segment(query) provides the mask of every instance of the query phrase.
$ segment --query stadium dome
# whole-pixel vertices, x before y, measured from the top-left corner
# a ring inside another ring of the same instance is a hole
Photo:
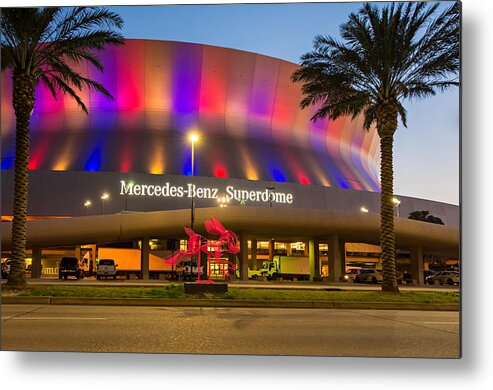
[[[31,145],[29,169],[33,171],[129,172],[148,174],[191,175],[191,151],[186,136],[191,130],[200,133],[200,150],[196,157],[196,176],[269,181],[315,185],[375,192],[379,190],[378,172],[379,144],[375,129],[364,131],[361,118],[344,118],[310,121],[317,107],[301,110],[298,105],[302,97],[301,86],[289,79],[299,65],[267,56],[238,50],[189,43],[145,40],[127,40],[125,45],[107,48],[99,53],[105,67],[104,74],[87,65],[80,66],[77,71],[105,85],[115,99],[110,99],[95,91],[83,90],[80,95],[90,111],[87,116],[71,97],[61,95],[55,100],[44,84],[39,84],[36,93],[36,104],[31,123]],[[2,129],[2,170],[12,170],[14,161],[15,118],[11,104],[12,82],[10,73],[5,71],[2,82],[1,125]]]

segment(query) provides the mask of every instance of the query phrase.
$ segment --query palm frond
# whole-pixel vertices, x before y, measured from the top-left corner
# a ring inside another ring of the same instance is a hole
[[[57,92],[66,93],[73,97],[84,111],[88,110],[76,93],[85,87],[96,90],[108,97],[112,97],[110,92],[101,84],[84,76],[75,70],[82,64],[88,63],[101,72],[105,69],[96,51],[103,49],[107,45],[118,45],[124,42],[121,34],[116,31],[123,26],[123,20],[115,13],[104,7],[77,7],[73,8],[48,7],[44,8],[3,8],[0,16],[1,28],[2,69],[9,68],[16,72],[20,72],[36,80],[38,79],[47,86],[56,99]]]
[[[347,22],[340,26],[341,42],[329,36],[319,35],[315,37],[312,50],[301,57],[301,68],[292,75],[293,81],[302,83],[303,98],[300,103],[301,109],[321,102],[320,109],[313,116],[312,120],[343,115],[355,116],[362,112],[365,118],[364,125],[368,130],[377,116],[377,107],[392,104],[405,127],[407,123],[406,113],[402,101],[408,99],[421,99],[458,84],[455,78],[459,65],[460,3],[456,3],[437,16],[438,3],[413,2],[413,3],[392,3],[383,7],[367,3],[363,5],[358,12],[350,14]]]
[[[52,91],[60,91],[64,94],[70,95],[77,103],[80,108],[87,114],[88,112],[87,108],[82,100],[75,91],[68,83],[55,73],[48,73],[41,76],[42,82]],[[53,96],[56,98],[56,92]]]

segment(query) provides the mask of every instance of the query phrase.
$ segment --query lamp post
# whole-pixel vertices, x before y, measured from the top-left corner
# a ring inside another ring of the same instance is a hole
[[[393,204],[394,203],[396,210],[396,215],[398,219],[400,217],[399,212],[399,207],[401,203],[401,202],[398,198],[394,197],[392,199]]]
[[[90,200],[86,200],[84,204],[85,214],[87,217],[87,211],[88,207],[90,207],[92,203],[91,202]]]
[[[195,168],[195,143],[198,139],[198,135],[194,133],[191,133],[188,138],[191,143],[191,165],[192,187],[192,192],[191,196],[192,200],[191,205],[191,228],[193,231],[194,225],[194,212],[195,208],[194,199],[195,188],[194,186]]]
[[[269,192],[269,207],[272,207],[273,200],[271,194],[272,196],[272,191],[276,190],[275,189],[275,187],[266,187],[266,188]]]
[[[195,133],[191,133],[188,138],[191,143],[191,174],[192,178],[191,211],[191,229],[194,230],[195,208],[194,194],[195,192],[194,180],[195,174],[195,144],[198,140],[198,135]],[[190,259],[190,274],[191,280],[193,274],[192,261],[195,256]],[[198,268],[198,276],[200,272]],[[200,253],[197,255],[200,256]]]
[[[108,193],[104,193],[101,197],[100,200],[101,198],[101,214],[104,214],[104,204],[105,200],[109,199],[109,195]]]

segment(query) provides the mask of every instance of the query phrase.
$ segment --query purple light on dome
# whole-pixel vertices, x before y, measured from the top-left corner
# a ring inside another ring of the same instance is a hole
[[[189,44],[175,43],[173,56],[172,107],[174,114],[174,119],[173,126],[176,130],[184,132],[189,131],[197,124],[198,118],[201,82],[202,60],[202,46]]]

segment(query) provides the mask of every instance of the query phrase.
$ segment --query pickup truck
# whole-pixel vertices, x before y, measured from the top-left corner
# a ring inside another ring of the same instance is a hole
[[[103,278],[112,278],[115,280],[117,275],[117,271],[116,269],[118,265],[117,265],[113,259],[101,259],[98,263],[96,278],[99,280]]]

